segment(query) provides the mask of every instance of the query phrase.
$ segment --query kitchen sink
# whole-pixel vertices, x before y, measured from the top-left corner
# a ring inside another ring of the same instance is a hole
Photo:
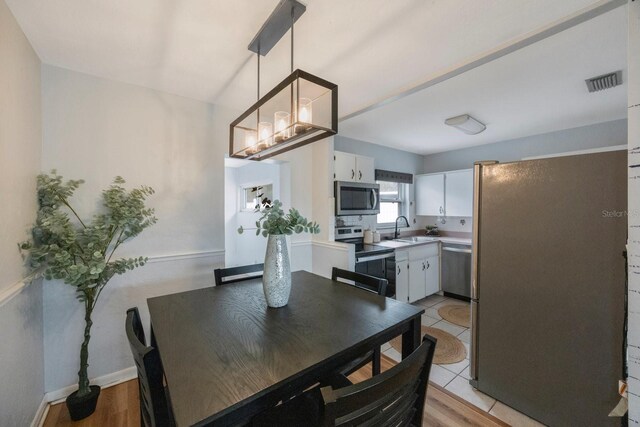
[[[426,236],[415,236],[411,237],[408,237],[395,239],[395,241],[407,243],[416,243],[429,242],[438,241],[438,238]]]

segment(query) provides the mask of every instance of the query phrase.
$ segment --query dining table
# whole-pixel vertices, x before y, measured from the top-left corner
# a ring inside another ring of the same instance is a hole
[[[402,334],[402,358],[408,357],[420,343],[422,308],[375,294],[348,284],[331,280],[305,271],[292,272],[290,297],[287,306],[270,309],[266,303],[260,278],[150,298],[147,301],[150,314],[153,342],[157,346],[165,376],[168,400],[177,426],[228,426],[243,425],[254,416],[329,377],[351,361]]]

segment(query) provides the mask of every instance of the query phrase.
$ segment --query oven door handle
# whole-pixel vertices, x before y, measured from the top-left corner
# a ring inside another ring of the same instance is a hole
[[[356,263],[366,262],[371,261],[378,260],[395,257],[395,253],[391,252],[393,253],[389,253],[376,255],[361,257],[356,259]]]

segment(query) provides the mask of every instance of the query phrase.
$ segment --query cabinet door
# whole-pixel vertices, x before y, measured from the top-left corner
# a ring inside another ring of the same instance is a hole
[[[440,216],[444,215],[445,203],[444,191],[445,187],[445,174],[432,174],[430,175],[420,175],[416,176],[416,214],[427,216]]]
[[[356,156],[356,180],[360,182],[367,183],[375,183],[375,169],[374,158],[362,156]]]
[[[448,173],[446,173],[445,193],[446,213],[447,216],[462,217],[471,217],[473,206],[473,170],[465,170]]]
[[[426,277],[426,296],[434,294],[438,292],[440,288],[439,281],[439,256],[433,256],[425,259],[425,263],[426,269],[425,268]]]
[[[396,260],[396,300],[400,301],[405,302],[409,301],[409,275],[408,262],[406,259],[401,261]]]
[[[334,179],[340,181],[356,181],[357,176],[356,173],[356,156],[352,154],[336,151],[334,153]]]
[[[411,260],[409,264],[409,301],[414,302],[426,297],[426,259],[421,259],[419,260]]]

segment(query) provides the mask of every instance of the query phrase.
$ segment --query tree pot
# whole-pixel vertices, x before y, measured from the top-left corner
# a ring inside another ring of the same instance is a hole
[[[66,404],[70,415],[71,420],[76,421],[83,419],[94,413],[101,390],[100,386],[92,385],[90,388],[90,393],[84,396],[80,397],[77,396],[77,391],[68,396],[66,400]]]

